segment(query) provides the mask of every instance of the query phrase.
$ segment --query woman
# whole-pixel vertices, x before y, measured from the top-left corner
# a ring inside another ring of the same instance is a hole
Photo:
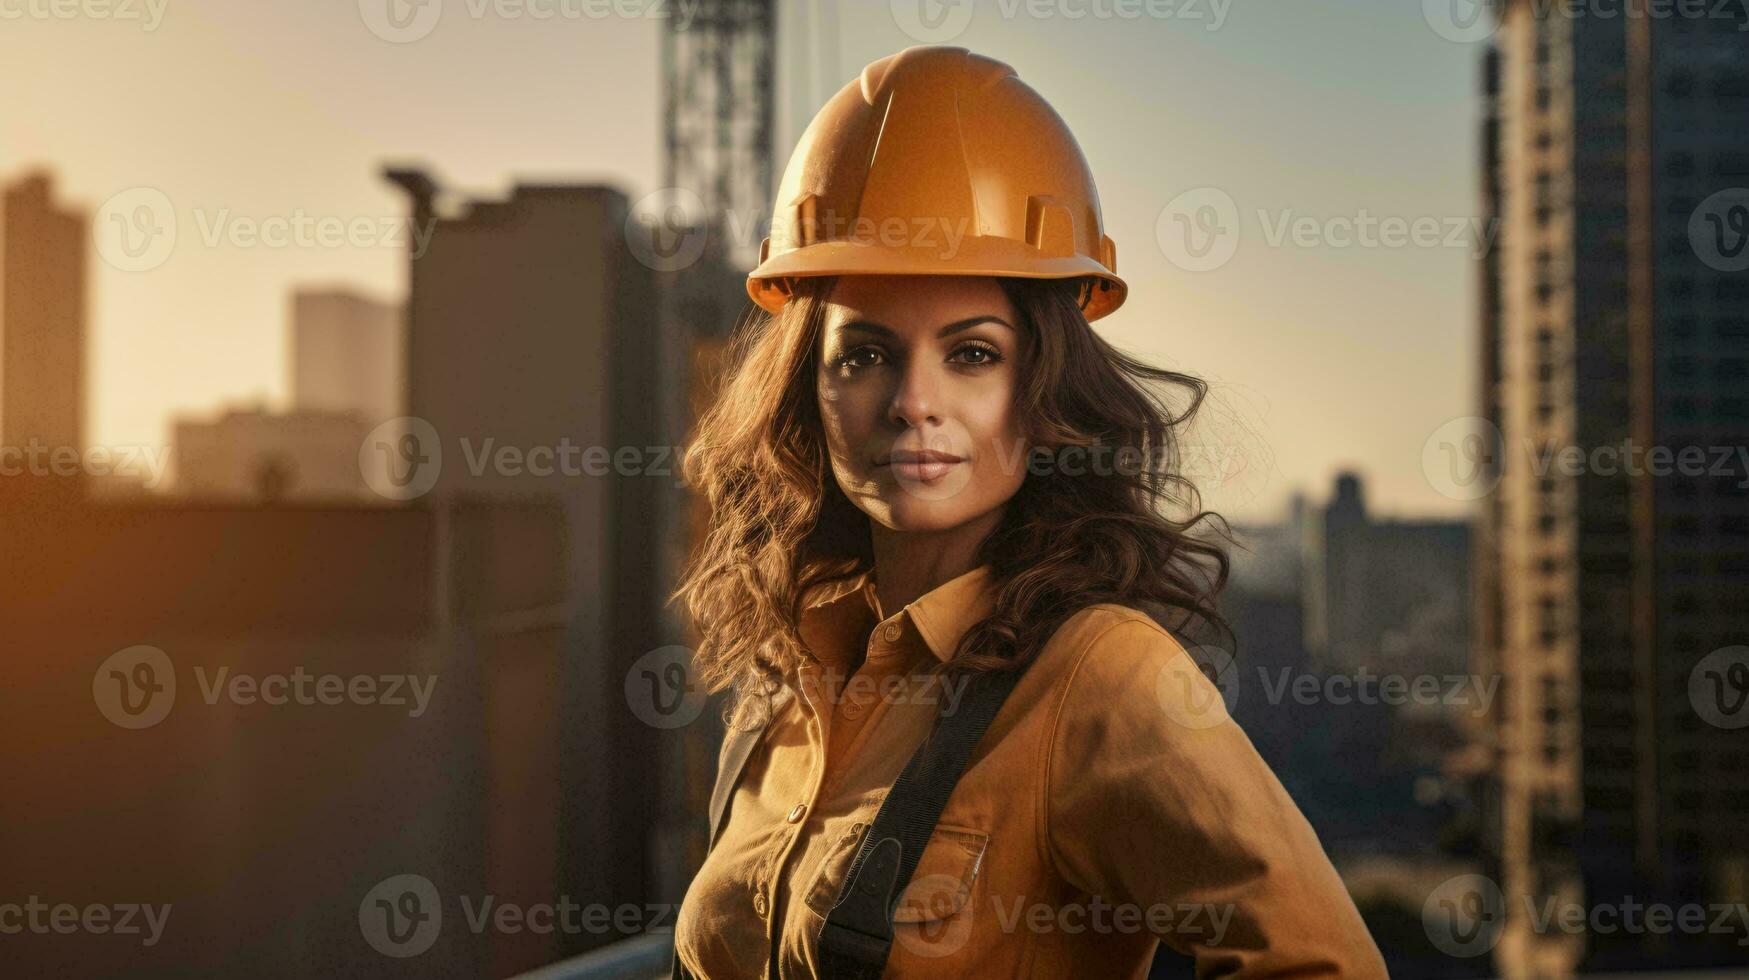
[[[769,312],[737,337],[732,373],[689,444],[687,478],[710,497],[712,523],[680,589],[703,636],[694,664],[705,687],[738,694],[713,803],[712,849],[686,895],[676,928],[676,974],[705,978],[824,977],[820,936],[885,797],[938,718],[950,718],[981,671],[1017,671],[1018,680],[974,748],[891,911],[891,945],[872,961],[887,977],[1142,977],[1161,941],[1195,959],[1200,975],[1383,976],[1380,956],[1310,827],[1224,709],[1221,694],[1166,627],[1222,623],[1212,601],[1227,576],[1225,552],[1190,533],[1206,517],[1175,465],[1175,436],[1203,395],[1200,381],[1126,358],[1088,327],[1126,297],[1083,156],[1061,119],[1007,66],[957,47],[916,47],[873,63],[819,112],[791,159],[750,295]],[[1174,415],[1153,384],[1186,393],[1187,405]]]

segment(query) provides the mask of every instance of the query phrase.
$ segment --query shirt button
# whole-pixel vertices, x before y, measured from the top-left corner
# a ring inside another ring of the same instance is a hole
[[[804,803],[798,803],[789,812],[786,819],[791,823],[796,823],[800,821],[808,806]]]
[[[754,908],[757,915],[762,918],[766,916],[768,911],[768,907],[766,897],[762,894],[757,894],[754,899]]]
[[[882,633],[887,641],[895,641],[899,638],[900,630],[897,624],[888,624]]]

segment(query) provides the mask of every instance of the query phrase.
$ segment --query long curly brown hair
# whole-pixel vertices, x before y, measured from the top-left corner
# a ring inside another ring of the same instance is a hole
[[[980,545],[977,563],[989,562],[999,592],[990,616],[967,632],[945,669],[948,674],[1023,668],[1070,615],[1092,604],[1115,603],[1141,609],[1172,630],[1200,624],[1233,636],[1214,601],[1228,579],[1229,560],[1217,539],[1193,533],[1206,520],[1230,544],[1232,531],[1220,516],[1202,509],[1197,489],[1179,470],[1179,434],[1195,414],[1208,389],[1201,379],[1146,364],[1116,349],[1094,332],[1078,305],[1084,282],[1001,277],[998,281],[1020,314],[1026,371],[1017,391],[1018,407],[1029,428],[1033,464],[998,526]],[[687,485],[708,498],[709,530],[668,602],[683,598],[701,637],[693,662],[696,678],[709,694],[733,687],[737,703],[766,700],[804,657],[798,626],[805,599],[814,587],[873,568],[869,518],[844,495],[831,471],[815,390],[816,360],[825,309],[837,276],[799,278],[779,315],[752,309],[730,340],[726,371],[684,454],[680,469]],[[1095,447],[1128,466],[1040,466],[1071,447]],[[1185,395],[1182,411],[1170,408],[1170,391]]]

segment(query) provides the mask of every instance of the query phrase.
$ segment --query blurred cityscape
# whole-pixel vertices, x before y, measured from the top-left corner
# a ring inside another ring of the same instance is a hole
[[[651,205],[598,183],[521,182],[503,199],[468,199],[423,165],[386,164],[378,175],[406,199],[408,294],[384,298],[347,282],[311,282],[285,299],[290,407],[229,403],[177,419],[170,446],[120,454],[88,440],[93,216],[58,193],[52,163],[0,179],[0,737],[14,747],[0,803],[1,901],[163,903],[175,916],[150,945],[114,929],[67,937],[30,929],[0,938],[8,976],[509,976],[666,929],[705,848],[703,819],[721,735],[716,708],[685,684],[690,627],[665,600],[704,520],[676,458],[744,308],[749,241],[727,227],[736,215],[769,215],[774,176],[772,4],[721,0],[663,36],[665,197]],[[1316,828],[1397,975],[1549,977],[1749,966],[1749,201],[1749,24],[1744,15],[1573,17],[1540,0],[1510,0],[1484,14],[1497,19],[1475,75],[1483,127],[1477,211],[1498,231],[1475,265],[1479,388],[1413,464],[1472,518],[1415,518],[1370,509],[1362,471],[1288,500],[1277,522],[1244,522],[1224,611],[1236,626],[1237,650],[1195,649],[1249,735]],[[534,929],[424,916],[427,889],[523,910],[565,900],[630,912],[597,929]],[[406,934],[374,908],[413,897]],[[151,249],[149,202],[137,249]]]

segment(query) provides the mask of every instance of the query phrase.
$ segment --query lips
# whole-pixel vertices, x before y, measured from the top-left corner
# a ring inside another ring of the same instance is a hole
[[[876,465],[889,465],[896,475],[908,480],[927,483],[938,480],[955,466],[964,462],[962,458],[954,454],[931,450],[899,450],[893,452],[887,462]]]

